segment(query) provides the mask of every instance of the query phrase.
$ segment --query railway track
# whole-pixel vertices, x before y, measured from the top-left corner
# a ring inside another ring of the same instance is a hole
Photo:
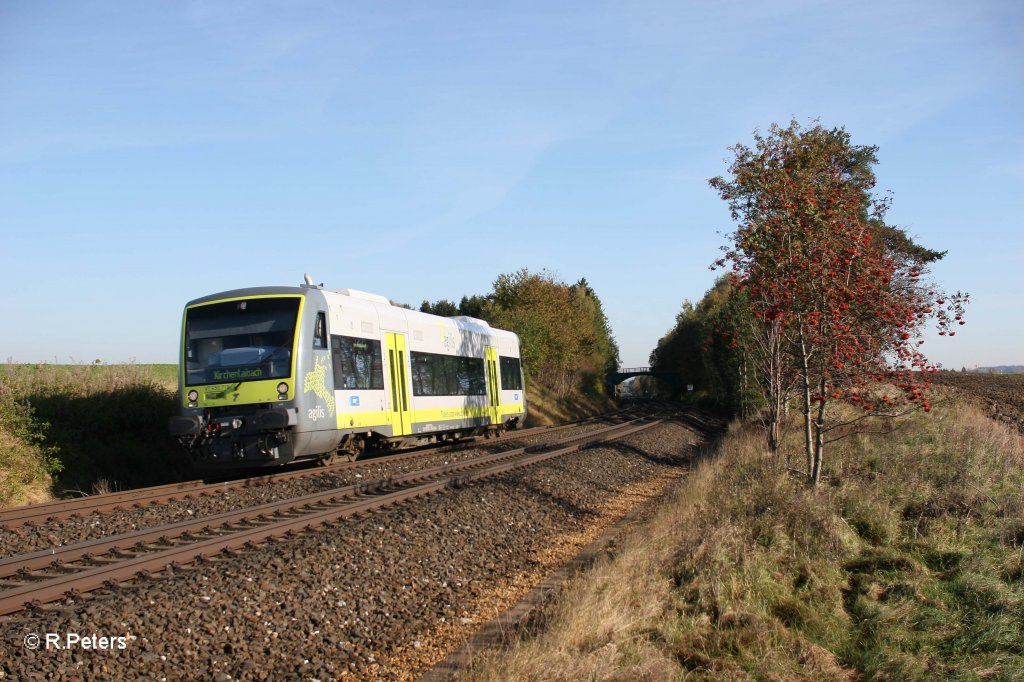
[[[0,510],[0,529],[9,530],[28,525],[39,525],[54,521],[129,508],[137,508],[200,496],[210,495],[267,484],[327,475],[383,462],[394,462],[425,457],[442,452],[481,446],[477,441],[466,441],[396,454],[339,462],[324,466],[305,467],[233,480],[211,482],[196,480],[138,489],[109,493]],[[537,427],[509,432],[507,440],[515,441],[538,435],[555,434],[565,430],[596,423],[598,419],[589,419],[553,427]],[[629,413],[614,413],[601,418],[612,421],[629,418]]]
[[[551,445],[522,447],[372,482],[346,486],[304,496],[210,516],[31,553],[0,560],[0,616],[152,573],[260,543],[454,488],[570,453],[592,444],[616,439],[651,427],[662,421],[656,417],[643,417],[571,437]]]

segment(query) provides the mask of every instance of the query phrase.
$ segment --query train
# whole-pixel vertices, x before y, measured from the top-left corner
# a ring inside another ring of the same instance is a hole
[[[354,460],[369,451],[403,448],[496,433],[522,426],[528,414],[519,338],[515,333],[491,327],[486,321],[465,316],[441,317],[393,305],[387,297],[353,289],[326,289],[306,275],[304,285],[236,289],[188,301],[183,312],[179,369],[179,412],[168,419],[168,431],[183,444],[195,469],[208,471],[277,466],[300,460],[331,461],[340,455]]]

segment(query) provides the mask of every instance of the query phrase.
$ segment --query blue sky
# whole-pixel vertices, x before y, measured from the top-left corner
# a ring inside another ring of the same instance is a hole
[[[944,286],[972,293],[967,324],[954,339],[929,337],[926,354],[948,366],[1024,363],[1022,211],[1024,200],[1024,8],[1019,2],[494,2],[63,2],[3,0],[0,9],[0,247],[6,285],[0,299],[0,361],[175,362],[182,305],[191,298],[236,287],[299,284],[305,271],[329,287],[359,288],[409,303],[487,292],[499,273],[547,268],[569,283],[585,276],[603,301],[626,366],[642,366],[686,299],[699,300],[716,275],[707,269],[732,226],[725,206],[706,183],[726,170],[729,145],[752,142],[752,131],[795,118],[848,129],[855,144],[879,145],[878,188],[894,192],[889,218],[929,247],[950,251],[933,273]]]

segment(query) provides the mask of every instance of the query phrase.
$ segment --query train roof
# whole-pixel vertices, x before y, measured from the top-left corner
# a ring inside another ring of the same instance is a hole
[[[311,292],[321,292],[344,296],[377,305],[390,308],[394,311],[413,317],[428,318],[439,318],[452,321],[461,329],[486,335],[499,336],[517,336],[512,332],[492,327],[484,320],[467,316],[443,317],[393,305],[387,297],[355,289],[331,289],[321,286],[304,284],[297,286],[272,286],[243,288],[214,293],[189,301],[185,307],[229,299],[276,295],[306,295]]]
[[[205,303],[229,299],[271,295],[303,295],[312,287],[286,286],[268,286],[266,287],[253,287],[230,290],[211,294],[189,301],[185,306],[190,306]]]
[[[396,308],[387,297],[359,290],[346,288],[340,289],[331,289],[321,286],[304,284],[297,286],[275,286],[253,287],[230,290],[207,295],[188,302],[187,305],[192,305],[228,299],[272,295],[305,295],[311,291],[328,292]]]

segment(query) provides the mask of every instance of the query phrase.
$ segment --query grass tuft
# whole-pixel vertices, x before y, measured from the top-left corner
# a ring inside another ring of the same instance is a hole
[[[948,403],[926,414],[909,415],[889,434],[864,434],[834,443],[826,454],[825,484],[812,489],[788,472],[786,453],[777,460],[764,451],[762,433],[734,423],[719,450],[686,479],[649,525],[622,541],[619,555],[568,587],[543,634],[522,640],[506,653],[485,656],[468,679],[640,679],[656,670],[659,679],[914,680],[1024,680],[1024,513],[1024,450],[1021,435],[991,420],[970,404]],[[800,448],[799,434],[789,434],[785,446],[793,456]]]

